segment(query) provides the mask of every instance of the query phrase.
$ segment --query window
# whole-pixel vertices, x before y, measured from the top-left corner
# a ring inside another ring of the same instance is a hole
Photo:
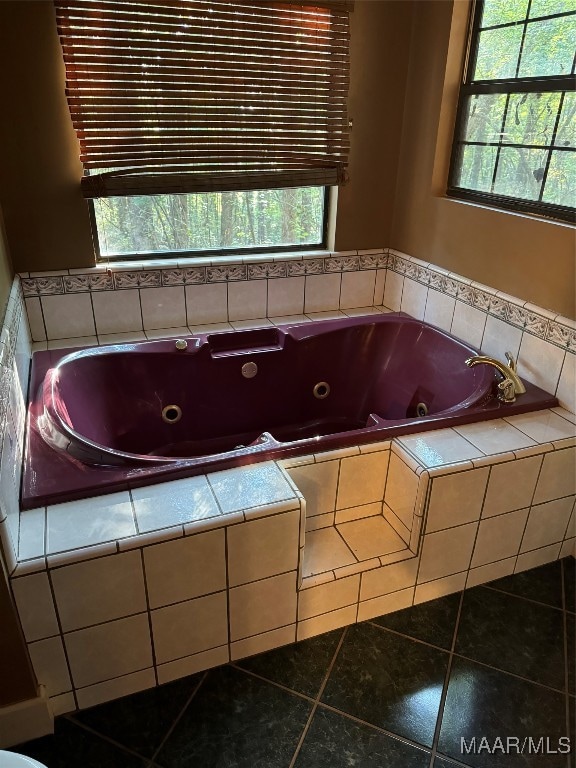
[[[123,258],[146,253],[265,250],[324,245],[328,187],[346,181],[349,140],[347,101],[349,74],[349,3],[342,0],[317,0],[312,3],[250,0],[55,0],[59,33],[66,66],[67,97],[84,164],[83,193],[91,202],[101,256]]]
[[[461,88],[448,190],[448,195],[506,208],[574,221],[576,198],[576,109],[575,78],[576,0],[477,0],[472,17],[468,60],[464,82]]]

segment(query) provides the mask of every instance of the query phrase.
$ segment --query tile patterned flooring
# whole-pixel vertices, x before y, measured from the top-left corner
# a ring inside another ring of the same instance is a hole
[[[575,754],[504,754],[495,746],[497,737],[530,737],[553,749],[567,732],[575,742],[575,560],[567,559],[330,633],[57,719],[55,734],[13,748],[54,768],[400,768],[571,768]],[[468,753],[461,751],[461,737],[469,746],[474,735],[478,747],[485,736],[489,747]]]

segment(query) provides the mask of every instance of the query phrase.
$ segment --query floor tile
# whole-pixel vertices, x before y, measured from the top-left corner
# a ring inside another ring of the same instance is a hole
[[[311,704],[305,700],[229,666],[225,666],[210,672],[154,762],[163,768],[278,768],[286,768],[289,764],[310,712]]]
[[[277,649],[249,658],[236,662],[240,667],[300,693],[313,697],[317,695],[321,684],[332,660],[343,631],[340,629],[306,640]]]
[[[456,762],[436,755],[432,768],[459,768],[460,765],[465,764],[460,760]]]
[[[445,649],[450,650],[452,643],[457,615],[460,602],[460,593],[456,593],[373,619],[374,623]]]
[[[561,566],[559,560],[542,566],[496,580],[491,582],[489,586],[505,592],[561,608],[562,604]]]
[[[566,628],[568,671],[568,690],[571,695],[576,695],[576,674],[575,669],[576,663],[575,659],[576,655],[576,617],[570,613],[566,613]]]
[[[367,726],[356,722],[336,713],[319,708],[315,714],[295,764],[295,768],[348,768],[354,766],[364,768],[429,768],[430,754],[426,751],[417,749]]]
[[[543,684],[564,690],[563,613],[556,609],[482,587],[477,587],[465,593],[455,649],[456,653]]]
[[[576,612],[576,561],[574,557],[570,556],[562,559],[562,563],[564,571],[564,584],[566,604],[566,609],[572,612]]]
[[[145,768],[147,762],[130,754],[110,743],[89,732],[65,718],[58,718],[55,722],[55,731],[54,735],[47,736],[19,745],[15,750],[42,763],[51,768],[104,768]]]
[[[144,757],[151,758],[192,694],[202,675],[194,675],[172,683],[126,697],[73,714],[73,719],[110,738]]]
[[[503,754],[492,749],[476,750],[477,754],[462,754],[461,739],[465,739],[469,747],[474,736],[478,747],[482,737],[486,737],[488,744],[493,745],[496,738],[517,737],[522,741],[526,736],[538,740],[542,736],[550,738],[550,743],[555,745],[560,737],[565,735],[565,699],[564,695],[463,659],[454,658],[443,716],[438,748],[441,753],[465,762],[476,768],[566,768],[566,755],[558,754]]]
[[[365,622],[349,628],[322,697],[324,703],[355,716],[367,722],[427,746],[431,747],[448,659],[446,653],[397,635]]]

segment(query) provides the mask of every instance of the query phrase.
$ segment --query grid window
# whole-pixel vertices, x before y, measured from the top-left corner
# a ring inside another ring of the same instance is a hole
[[[571,221],[575,218],[576,188],[576,113],[575,82],[576,0],[477,0],[472,18],[468,65],[461,89],[448,192],[452,196]]]

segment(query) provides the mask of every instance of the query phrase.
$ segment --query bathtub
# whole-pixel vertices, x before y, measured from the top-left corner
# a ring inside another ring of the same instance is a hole
[[[84,349],[37,352],[33,357],[28,431],[25,452],[22,500],[23,509],[236,466],[240,464],[318,452],[390,439],[396,436],[557,406],[557,399],[532,385],[514,404],[503,404],[495,398],[496,371],[489,366],[466,367],[464,360],[478,351],[440,330],[401,313],[312,322],[250,330],[193,335],[179,342],[168,340]]]

